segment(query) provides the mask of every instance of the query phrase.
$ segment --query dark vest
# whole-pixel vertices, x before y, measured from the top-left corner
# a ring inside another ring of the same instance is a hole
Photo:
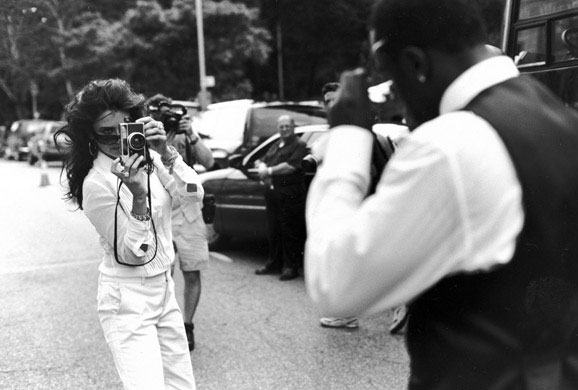
[[[494,127],[506,146],[521,184],[525,221],[511,262],[491,271],[447,277],[419,297],[411,304],[407,335],[407,344],[411,362],[410,390],[427,389],[534,390],[578,389],[578,113],[568,108],[546,88],[530,77],[520,76],[485,90],[465,108],[483,118]]]

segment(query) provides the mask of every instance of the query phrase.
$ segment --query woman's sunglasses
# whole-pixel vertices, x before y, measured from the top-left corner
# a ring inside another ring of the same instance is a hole
[[[96,142],[103,145],[111,145],[118,144],[120,141],[120,134],[101,134],[94,132],[93,135]]]

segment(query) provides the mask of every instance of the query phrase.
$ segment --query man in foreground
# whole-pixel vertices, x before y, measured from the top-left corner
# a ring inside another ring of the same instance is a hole
[[[305,267],[308,292],[326,316],[347,316],[374,313],[411,301],[406,338],[411,365],[410,389],[567,389],[578,388],[578,229],[578,115],[533,79],[521,76],[511,60],[487,50],[484,24],[473,2],[466,0],[380,0],[374,10],[372,23],[373,53],[379,71],[391,76],[412,117],[421,124],[398,148],[386,168],[374,195],[364,199],[368,187],[371,144],[371,118],[363,72],[345,73],[340,94],[329,115],[332,132],[324,159],[310,190],[307,205],[308,236]]]

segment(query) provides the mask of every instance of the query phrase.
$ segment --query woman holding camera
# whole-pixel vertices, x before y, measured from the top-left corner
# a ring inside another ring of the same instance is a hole
[[[174,258],[170,220],[172,200],[176,198],[180,202],[200,202],[203,197],[203,190],[197,174],[183,162],[177,151],[167,145],[162,123],[143,116],[145,97],[134,92],[126,82],[116,79],[91,81],[66,106],[67,125],[58,132],[70,138],[70,150],[65,166],[68,183],[67,198],[75,202],[84,212],[99,234],[105,257],[99,267],[100,272],[97,301],[98,312],[103,331],[125,389],[195,389],[195,384],[181,312],[176,302],[170,268]],[[119,123],[135,122],[146,139],[148,147],[121,160],[121,148],[130,145],[119,133]]]

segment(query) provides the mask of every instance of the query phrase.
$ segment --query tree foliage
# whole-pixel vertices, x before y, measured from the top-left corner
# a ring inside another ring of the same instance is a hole
[[[0,5],[0,123],[31,116],[31,85],[38,85],[38,110],[44,118],[59,118],[64,105],[76,91],[91,79],[115,77],[127,79],[137,91],[150,95],[160,93],[179,99],[195,99],[200,85],[195,0],[1,0]],[[210,89],[214,101],[249,97],[266,100],[279,98],[278,60],[282,60],[284,95],[286,100],[318,99],[323,83],[337,80],[342,71],[367,64],[368,41],[367,20],[374,0],[203,0],[203,18],[207,75],[215,76],[216,86]],[[476,0],[481,4],[493,35],[494,45],[498,40],[504,0]]]

